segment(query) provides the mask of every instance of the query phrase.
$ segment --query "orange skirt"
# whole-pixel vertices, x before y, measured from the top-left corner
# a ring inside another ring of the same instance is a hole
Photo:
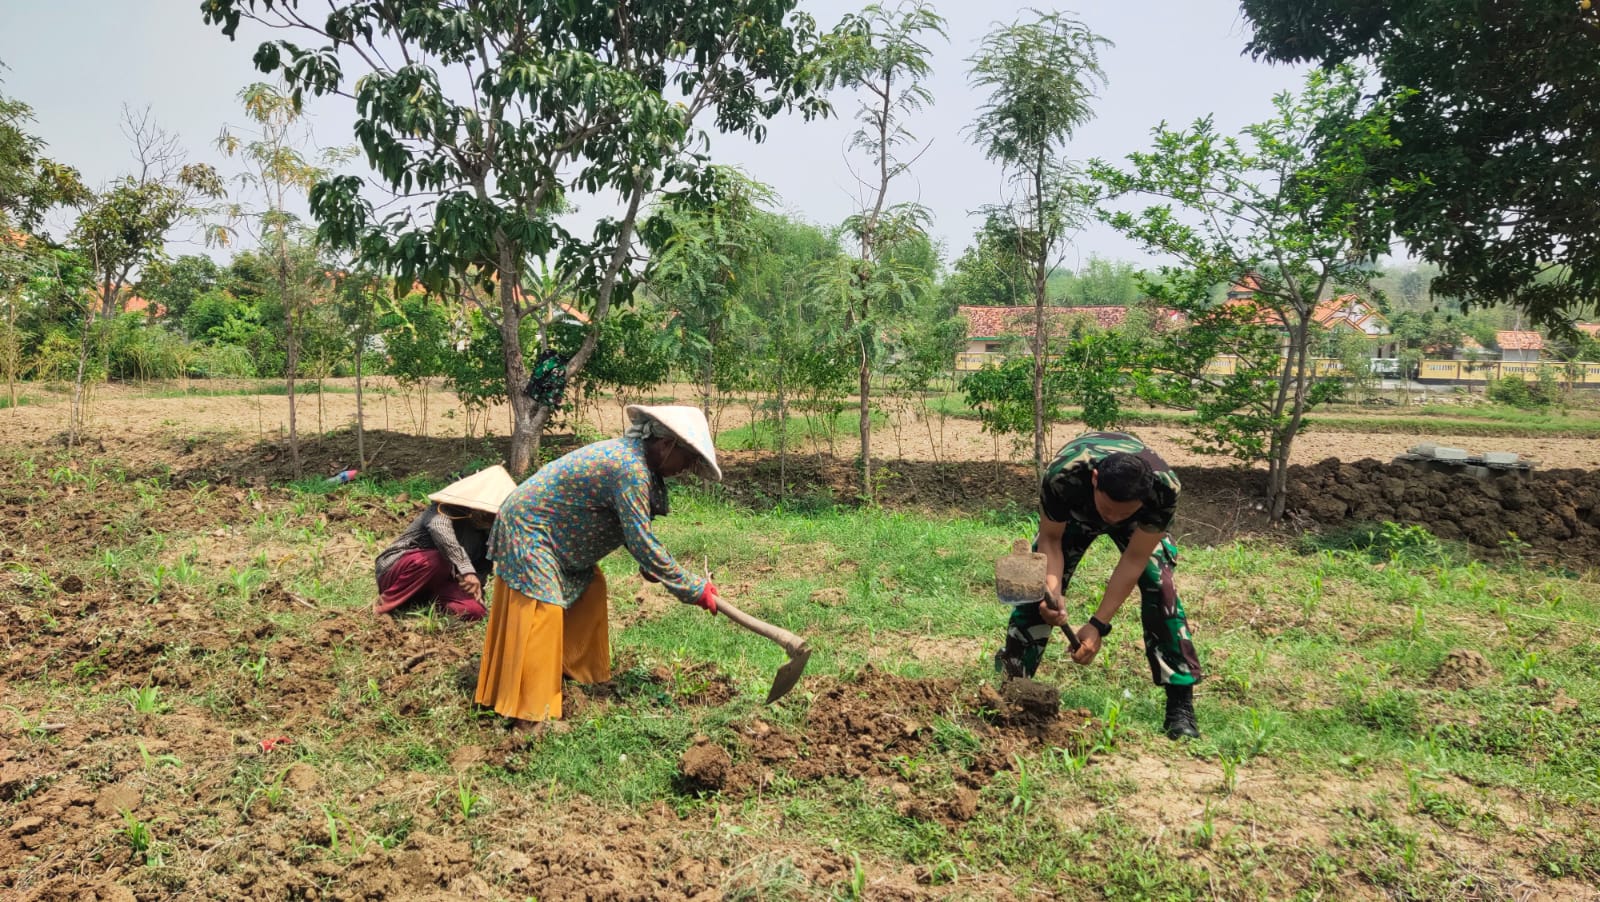
[[[583,595],[568,609],[531,599],[496,578],[475,697],[476,703],[489,706],[504,716],[533,722],[562,717],[562,676],[587,684],[610,680],[607,590],[604,576],[598,568]]]

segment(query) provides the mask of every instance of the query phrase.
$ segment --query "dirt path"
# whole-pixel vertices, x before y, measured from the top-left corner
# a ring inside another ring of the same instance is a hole
[[[272,395],[141,397],[146,391],[110,385],[100,390],[91,411],[90,433],[98,437],[171,439],[277,438],[287,433],[287,399]],[[1480,450],[1511,450],[1536,459],[1543,468],[1600,469],[1600,440],[1546,437],[1494,438],[1456,435],[1447,432],[1375,433],[1320,431],[1314,428],[1297,439],[1292,462],[1309,465],[1333,457],[1348,461],[1370,457],[1387,461],[1422,440]],[[1026,462],[1027,450],[1015,450],[1008,438],[997,441],[972,420],[924,418],[908,410],[874,432],[873,451],[881,459],[944,462]],[[65,398],[36,392],[37,402],[0,413],[6,444],[43,445],[62,431],[66,409]],[[420,400],[390,387],[372,392],[365,404],[368,429],[423,435],[424,418]],[[463,437],[470,417],[449,393],[430,392],[425,434],[440,437]],[[1151,443],[1175,466],[1215,466],[1228,461],[1183,450],[1178,443],[1186,431],[1173,427],[1144,427],[1134,431]],[[321,430],[343,430],[355,420],[355,401],[350,380],[333,380],[321,403]],[[623,406],[610,397],[584,406],[580,420],[598,436],[616,435],[623,429]],[[485,425],[494,436],[509,434],[508,408],[495,407],[472,421],[474,435],[482,435]],[[750,424],[750,407],[735,403],[717,413],[717,427],[724,432]],[[301,395],[299,418],[304,435],[318,432],[318,400],[314,392]],[[833,453],[842,459],[853,457],[858,446],[852,430],[835,435]],[[1066,422],[1054,426],[1049,444],[1055,448],[1083,429],[1078,423]],[[663,404],[669,396],[693,404],[692,388],[682,387],[677,393],[667,387],[649,400]],[[814,450],[829,450],[820,435]]]

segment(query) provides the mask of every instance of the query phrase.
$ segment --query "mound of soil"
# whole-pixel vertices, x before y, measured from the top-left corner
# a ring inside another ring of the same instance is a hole
[[[1480,652],[1468,649],[1459,649],[1450,651],[1434,674],[1433,680],[1434,684],[1443,688],[1462,689],[1480,686],[1491,680],[1494,674],[1493,668]]]
[[[1088,710],[1059,711],[1059,693],[1055,687],[1027,680],[1011,680],[1002,693],[987,685],[966,693],[955,679],[911,679],[883,672],[868,665],[851,679],[824,689],[812,702],[802,732],[792,734],[758,719],[740,730],[737,765],[721,786],[724,792],[735,796],[767,786],[778,769],[800,782],[859,777],[894,785],[904,814],[929,820],[966,821],[976,813],[977,792],[999,772],[1011,769],[1016,752],[1043,746],[1082,750],[1092,734],[1093,722]],[[958,790],[948,799],[927,773],[907,786],[906,762],[922,760],[930,753],[956,753],[948,775]]]
[[[1442,539],[1464,542],[1478,549],[1501,552],[1512,535],[1530,547],[1529,554],[1554,558],[1592,561],[1600,557],[1600,470],[1534,470],[1524,476],[1504,475],[1482,480],[1369,459],[1348,463],[1330,458],[1310,467],[1289,468],[1290,511],[1311,523],[1332,526],[1385,521],[1424,526]]]
[[[1043,728],[1058,719],[1060,706],[1060,692],[1057,686],[1038,682],[1027,678],[1009,680],[1002,684],[1000,695],[1005,705],[1005,715],[1007,722],[1022,726]]]
[[[729,753],[719,746],[711,743],[708,738],[699,737],[696,743],[683,753],[679,762],[679,773],[688,787],[695,790],[715,791],[722,789],[733,771],[733,762]]]

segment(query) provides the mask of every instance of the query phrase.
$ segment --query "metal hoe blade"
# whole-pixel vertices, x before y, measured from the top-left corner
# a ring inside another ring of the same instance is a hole
[[[771,704],[781,698],[793,689],[803,674],[808,663],[811,652],[807,644],[802,644],[800,647],[789,652],[789,661],[779,668],[765,702]]]
[[[724,599],[718,603],[718,612],[742,627],[778,644],[787,653],[788,661],[778,671],[766,700],[769,704],[781,698],[793,689],[803,674],[812,653],[807,642],[795,634],[749,615]]]
[[[1009,606],[1036,605],[1047,598],[1046,581],[1046,557],[1041,553],[1031,551],[1030,543],[1019,538],[1013,543],[1013,553],[997,560],[995,566],[996,591],[1001,603]],[[1067,639],[1072,652],[1081,648],[1081,643],[1071,626],[1064,623],[1061,628]]]

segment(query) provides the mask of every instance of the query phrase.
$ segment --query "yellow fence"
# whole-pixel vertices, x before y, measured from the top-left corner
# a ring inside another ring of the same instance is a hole
[[[1417,377],[1422,382],[1478,383],[1509,376],[1537,379],[1541,372],[1548,372],[1557,380],[1577,385],[1600,386],[1600,363],[1580,363],[1568,364],[1557,361],[1535,361],[1523,362],[1430,360],[1420,361]],[[1007,355],[999,353],[959,353],[956,360],[956,371],[960,373],[976,371],[990,365],[1000,365]],[[1313,372],[1318,377],[1337,376],[1343,371],[1342,361],[1331,358],[1315,358],[1313,362]],[[1213,375],[1230,375],[1235,372],[1237,358],[1224,356],[1214,359],[1206,368],[1207,373]]]
[[[1424,360],[1419,363],[1416,379],[1425,382],[1480,383],[1509,376],[1519,376],[1530,380],[1537,379],[1543,371],[1559,381],[1579,385],[1600,385],[1600,363],[1563,363],[1559,361],[1529,361],[1525,362]],[[1344,369],[1340,360],[1326,358],[1313,359],[1313,370],[1316,376],[1338,376]],[[1237,359],[1232,357],[1218,357],[1209,364],[1205,372],[1215,375],[1231,375],[1235,370]]]
[[[1545,371],[1558,381],[1579,385],[1600,385],[1600,363],[1565,363],[1558,361],[1505,362],[1493,361],[1477,362],[1465,361],[1425,360],[1420,363],[1418,378],[1423,381],[1471,382],[1478,383],[1509,376],[1518,376],[1528,379],[1536,379]]]
[[[1345,371],[1344,362],[1336,358],[1313,358],[1311,362],[1313,375],[1317,377],[1332,377],[1342,375]],[[1235,372],[1237,364],[1237,358],[1229,356],[1215,358],[1206,368],[1205,372],[1212,375],[1230,375]]]

